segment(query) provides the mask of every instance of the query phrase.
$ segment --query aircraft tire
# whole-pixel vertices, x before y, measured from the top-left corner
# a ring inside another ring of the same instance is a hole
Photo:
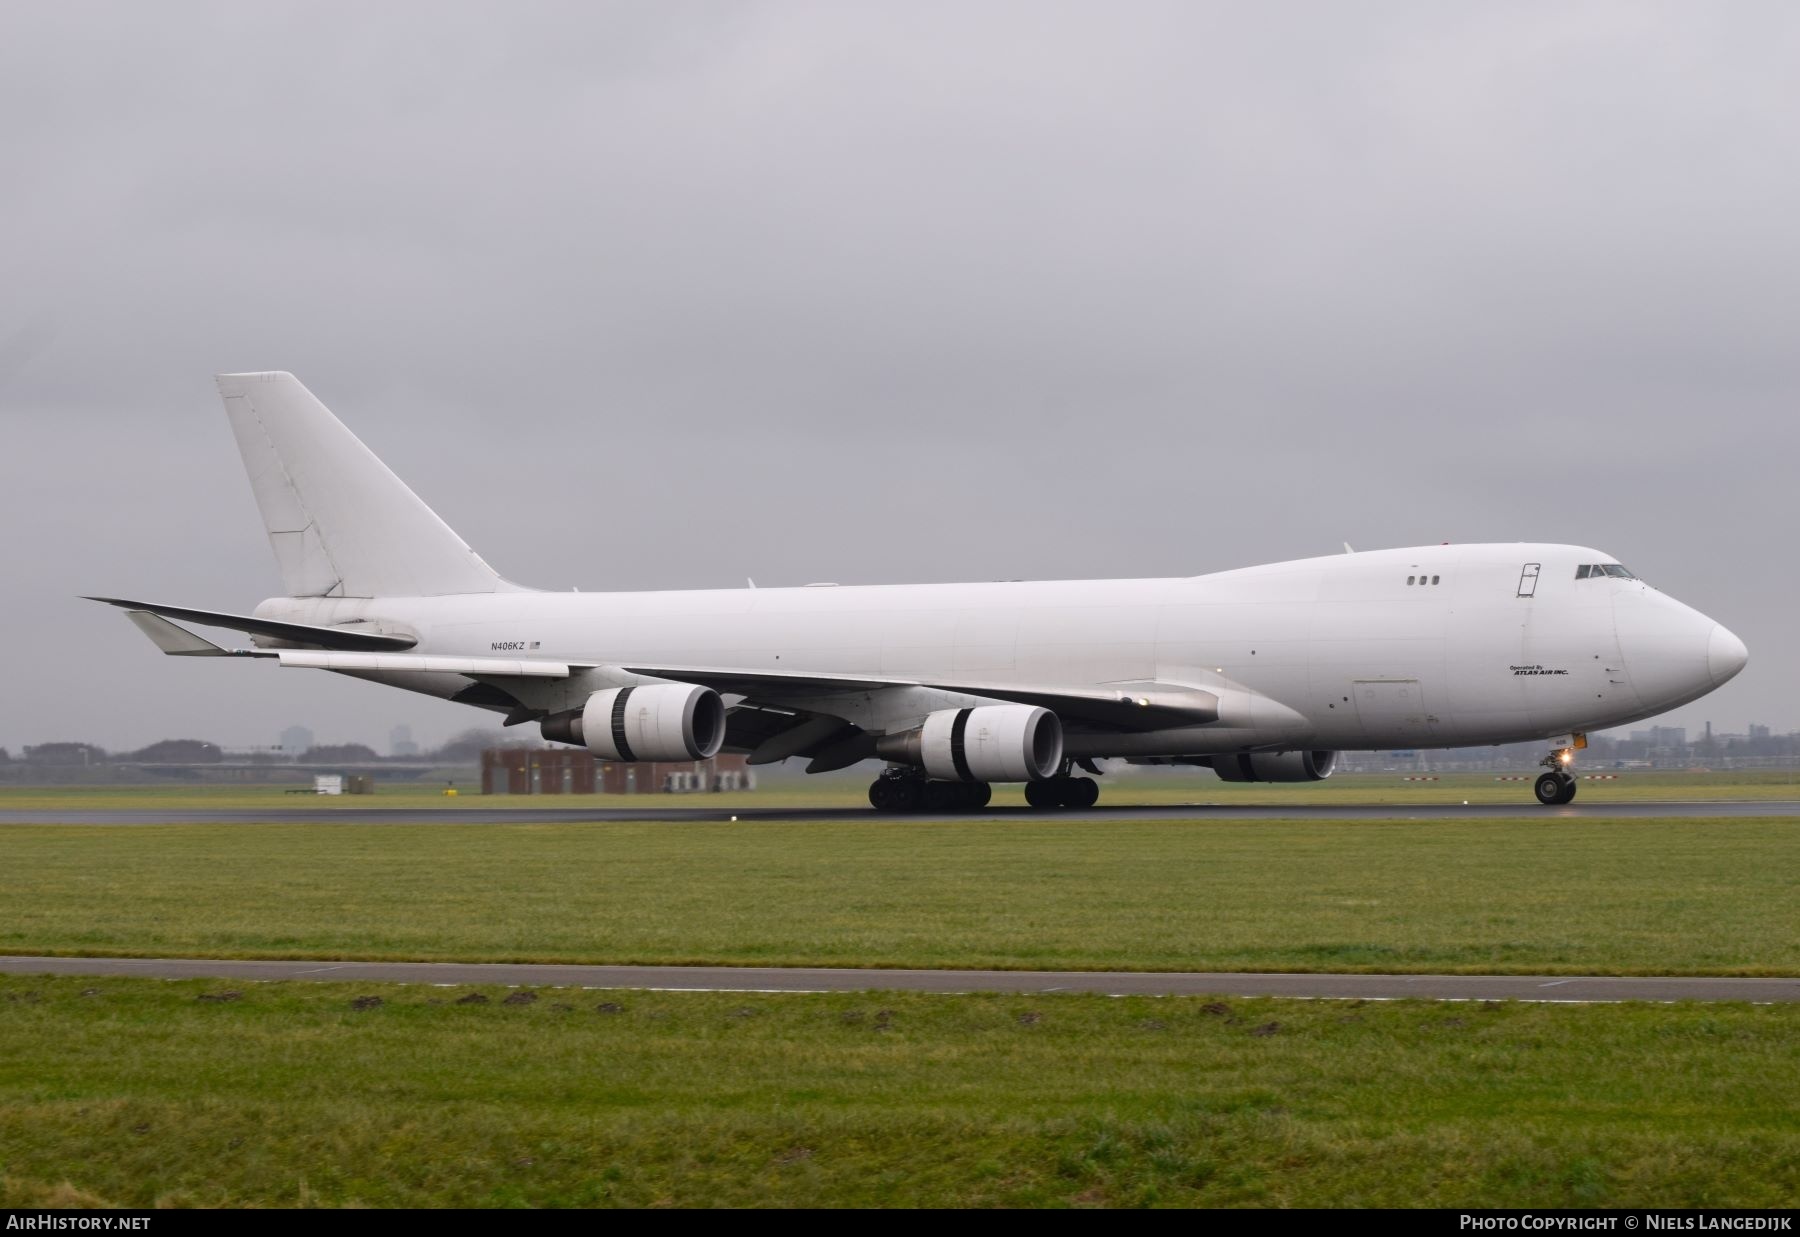
[[[876,810],[885,813],[901,813],[917,810],[921,805],[923,797],[923,785],[919,779],[908,777],[896,777],[882,776],[872,782],[869,789],[869,800]]]
[[[1062,805],[1060,778],[1049,778],[1036,781],[1026,782],[1024,789],[1024,796],[1029,806],[1040,810],[1053,809]]]
[[[1565,773],[1562,777],[1563,785],[1558,797],[1555,802],[1559,805],[1568,804],[1575,799],[1578,787],[1576,780]]]
[[[1097,781],[1087,777],[1075,777],[1067,779],[1068,785],[1062,798],[1065,806],[1081,809],[1093,807],[1099,798],[1100,789]]]
[[[984,809],[989,805],[992,795],[992,788],[990,784],[985,782],[969,783],[963,787],[964,799],[963,805],[967,810],[976,811]]]
[[[1573,780],[1558,772],[1546,772],[1537,778],[1534,785],[1534,792],[1540,804],[1547,806],[1560,805],[1573,799]],[[1563,798],[1566,788],[1569,796]]]

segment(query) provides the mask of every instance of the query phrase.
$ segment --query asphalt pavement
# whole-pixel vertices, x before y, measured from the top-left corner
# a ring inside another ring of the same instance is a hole
[[[1800,816],[1800,801],[1609,802],[1598,800],[1546,808],[1523,796],[1517,804],[1295,805],[1267,806],[1200,801],[1173,805],[1097,807],[1043,811],[1016,804],[992,807],[975,812],[883,816],[866,807],[709,807],[647,803],[619,808],[532,806],[494,808],[483,806],[382,807],[376,802],[228,809],[0,809],[0,826],[26,824],[89,825],[157,825],[203,823],[276,824],[347,822],[377,824],[530,824],[634,821],[699,822],[815,822],[867,820],[870,824],[968,820],[1083,820],[1128,822],[1150,820],[1481,820],[1529,818],[1546,819],[1655,819]]]

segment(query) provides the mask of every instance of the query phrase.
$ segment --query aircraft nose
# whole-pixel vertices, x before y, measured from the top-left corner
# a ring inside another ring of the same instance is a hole
[[[1746,649],[1734,634],[1708,616],[1663,595],[1647,590],[1621,593],[1614,603],[1615,628],[1620,650],[1640,703],[1648,713],[1681,706],[1710,692],[1737,673],[1747,661]]]
[[[1748,651],[1742,640],[1722,625],[1714,624],[1710,635],[1708,647],[1708,666],[1711,677],[1715,685],[1721,685],[1739,673],[1747,663]]]

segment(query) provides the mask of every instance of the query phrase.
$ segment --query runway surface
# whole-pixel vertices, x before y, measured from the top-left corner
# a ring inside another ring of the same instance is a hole
[[[378,824],[528,824],[636,821],[699,822],[813,822],[863,820],[873,823],[984,820],[1092,820],[1096,821],[1294,819],[1319,820],[1381,820],[1588,819],[1605,818],[1654,819],[1800,816],[1800,801],[1588,802],[1546,809],[1524,798],[1518,804],[1294,805],[1269,806],[1200,802],[1161,806],[1131,806],[1041,811],[1022,806],[1003,806],[972,813],[881,815],[862,807],[750,808],[711,808],[650,805],[617,808],[489,807],[457,806],[384,808],[374,804],[224,809],[0,810],[0,825],[39,824],[76,825],[144,825],[210,823],[273,824],[348,822]]]
[[[236,981],[306,980],[340,982],[394,982],[442,985],[493,984],[620,989],[740,992],[918,991],[950,994],[976,992],[1053,994],[1266,996],[1323,999],[1382,999],[1511,1000],[1563,1002],[1670,1001],[1800,1002],[1800,978],[1492,976],[1357,974],[1185,973],[589,966],[552,964],[335,962],[308,960],[247,961],[187,959],[0,957],[0,973]]]

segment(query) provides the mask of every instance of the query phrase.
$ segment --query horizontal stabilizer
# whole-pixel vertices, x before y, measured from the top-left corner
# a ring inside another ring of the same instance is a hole
[[[184,656],[232,656],[232,651],[217,645],[155,614],[141,610],[127,611],[127,616],[165,655]]]
[[[346,627],[324,627],[283,622],[221,612],[215,612],[105,597],[86,597],[93,600],[135,611],[299,643],[344,650],[369,651],[411,649],[417,642],[413,637],[383,634]]]

